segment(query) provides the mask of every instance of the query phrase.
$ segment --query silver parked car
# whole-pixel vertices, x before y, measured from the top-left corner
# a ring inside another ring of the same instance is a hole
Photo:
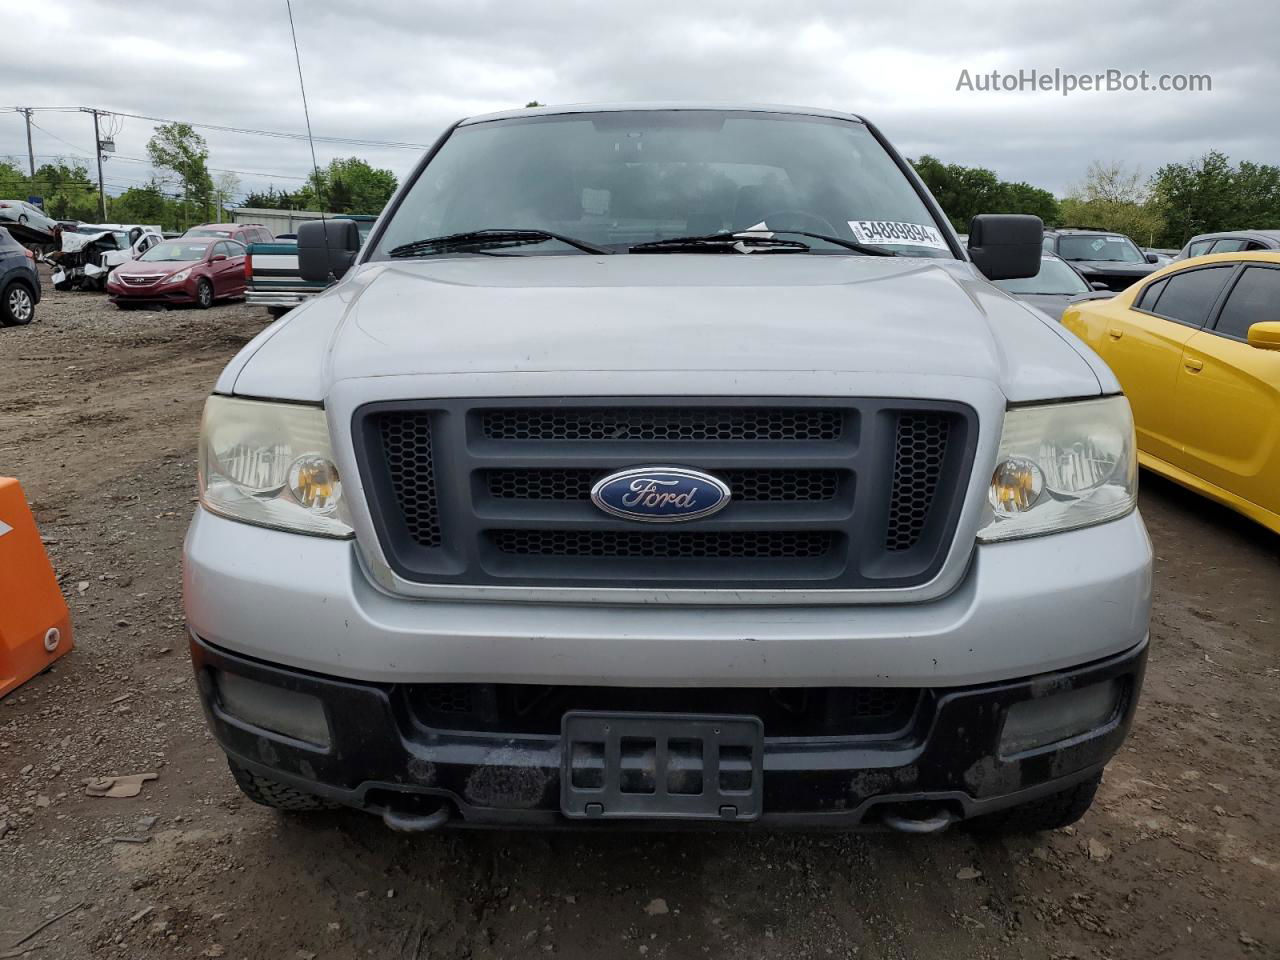
[[[1043,311],[1055,320],[1060,320],[1068,304],[1078,299],[1107,298],[1115,296],[1105,283],[1098,281],[1088,282],[1071,264],[1054,254],[1046,252],[1042,255],[1040,271],[1033,277],[996,281],[996,285],[1011,295]]]
[[[1280,230],[1247,230],[1243,231],[1227,231],[1194,236],[1173,258],[1179,260],[1214,253],[1268,250],[1280,250]]]
[[[347,804],[406,831],[459,823],[516,827],[689,822],[740,828],[752,822],[932,832],[964,818],[1009,830],[1058,828],[1082,816],[1135,714],[1147,651],[1153,553],[1136,504],[1137,461],[1130,407],[1109,369],[1074,336],[988,282],[1036,275],[1043,226],[1036,216],[975,216],[967,253],[919,178],[869,121],[823,109],[679,105],[519,109],[454,124],[406,180],[363,245],[351,220],[311,221],[298,227],[299,270],[306,280],[338,279],[252,340],[223,370],[204,409],[198,503],[184,546],[185,607],[200,698],[239,787],[256,803],[297,811]]]
[[[0,200],[0,225],[15,224],[53,236],[59,227],[58,222],[44,213],[40,208],[26,201],[20,200]]]

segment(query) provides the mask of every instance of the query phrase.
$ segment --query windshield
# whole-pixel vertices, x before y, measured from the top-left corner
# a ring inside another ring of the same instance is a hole
[[[1071,295],[1089,292],[1090,288],[1074,269],[1057,257],[1043,257],[1038,275],[1030,278],[995,281],[998,287],[1012,294],[1048,294]]]
[[[178,241],[176,242],[165,242],[155,245],[136,259],[140,261],[153,262],[202,260],[209,246],[209,241],[195,242]]]
[[[1145,258],[1132,241],[1123,235],[1071,235],[1060,237],[1057,252],[1063,259],[1122,262],[1129,263],[1146,263]]]
[[[411,187],[381,237],[374,258],[415,241],[481,230],[519,229],[548,231],[621,254],[634,245],[663,239],[741,230],[804,231],[885,247],[908,257],[953,257],[937,224],[904,174],[863,124],[838,119],[747,111],[671,110],[567,114],[482,122],[457,128]],[[503,255],[583,254],[558,240],[495,250]],[[848,248],[800,236],[813,252],[850,255]],[[422,255],[459,255],[437,251]]]
[[[230,229],[208,228],[194,228],[187,231],[185,237],[231,237],[234,231]]]

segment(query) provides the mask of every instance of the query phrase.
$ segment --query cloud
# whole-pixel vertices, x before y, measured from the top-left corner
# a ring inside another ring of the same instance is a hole
[[[651,0],[643,4],[384,1],[373,6],[330,0],[295,0],[294,12],[316,134],[427,144],[457,117],[540,102],[695,100],[795,103],[859,111],[877,123],[904,153],[991,167],[1003,177],[1065,191],[1094,159],[1123,160],[1151,172],[1160,164],[1220,148],[1238,160],[1274,161],[1280,158],[1280,64],[1274,56],[1274,37],[1280,34],[1280,5],[1250,4],[1247,29],[1214,7],[1180,0],[1136,7],[1081,0],[1071,4],[995,4],[949,0],[872,6],[832,0],[805,3]],[[291,132],[305,129],[283,0],[184,7],[157,0],[49,0],[0,10],[0,34],[10,38],[0,68],[0,84],[10,104],[92,106],[162,117]],[[960,72],[1032,69],[1089,73],[1110,70],[1212,75],[1210,93],[981,93],[955,90]],[[306,143],[204,131],[214,166],[303,177],[310,163]],[[45,155],[92,150],[89,117],[74,113],[37,115],[36,152]],[[413,150],[317,144],[320,161],[356,153],[403,176],[418,157]],[[117,138],[119,157],[143,157],[153,123],[127,119]],[[0,113],[0,155],[26,154],[20,116]],[[107,175],[115,184],[146,180],[148,166],[113,158]],[[244,186],[264,186],[271,178],[242,176]]]

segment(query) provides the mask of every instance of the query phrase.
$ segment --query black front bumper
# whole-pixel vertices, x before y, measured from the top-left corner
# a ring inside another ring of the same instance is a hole
[[[926,806],[965,820],[1063,790],[1098,773],[1123,742],[1135,711],[1147,658],[1146,642],[1123,654],[1064,671],[986,685],[922,690],[904,723],[892,732],[842,736],[770,736],[766,721],[763,760],[763,825],[852,827],[876,825],[887,811]],[[409,814],[447,804],[456,824],[534,827],[603,825],[599,822],[570,820],[561,813],[561,740],[559,734],[432,728],[412,709],[414,686],[347,681],[274,666],[234,654],[192,637],[191,650],[203,707],[216,739],[230,757],[250,771],[349,806],[380,814]],[[1005,712],[1012,704],[1114,680],[1120,695],[1112,718],[1085,735],[1009,756],[1000,756],[999,745]],[[322,748],[247,724],[224,711],[217,689],[217,670],[320,698],[327,717],[332,742]],[[637,826],[644,821],[609,821]]]

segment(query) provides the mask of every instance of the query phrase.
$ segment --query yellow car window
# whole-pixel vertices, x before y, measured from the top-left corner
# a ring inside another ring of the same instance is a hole
[[[1276,305],[1280,303],[1280,269],[1259,266],[1246,268],[1230,292],[1213,332],[1240,340],[1247,340],[1247,329],[1254,323],[1261,322],[1276,315]]]
[[[1204,325],[1210,311],[1235,267],[1226,265],[1187,270],[1169,277],[1152,310],[1161,316],[1197,327]]]

